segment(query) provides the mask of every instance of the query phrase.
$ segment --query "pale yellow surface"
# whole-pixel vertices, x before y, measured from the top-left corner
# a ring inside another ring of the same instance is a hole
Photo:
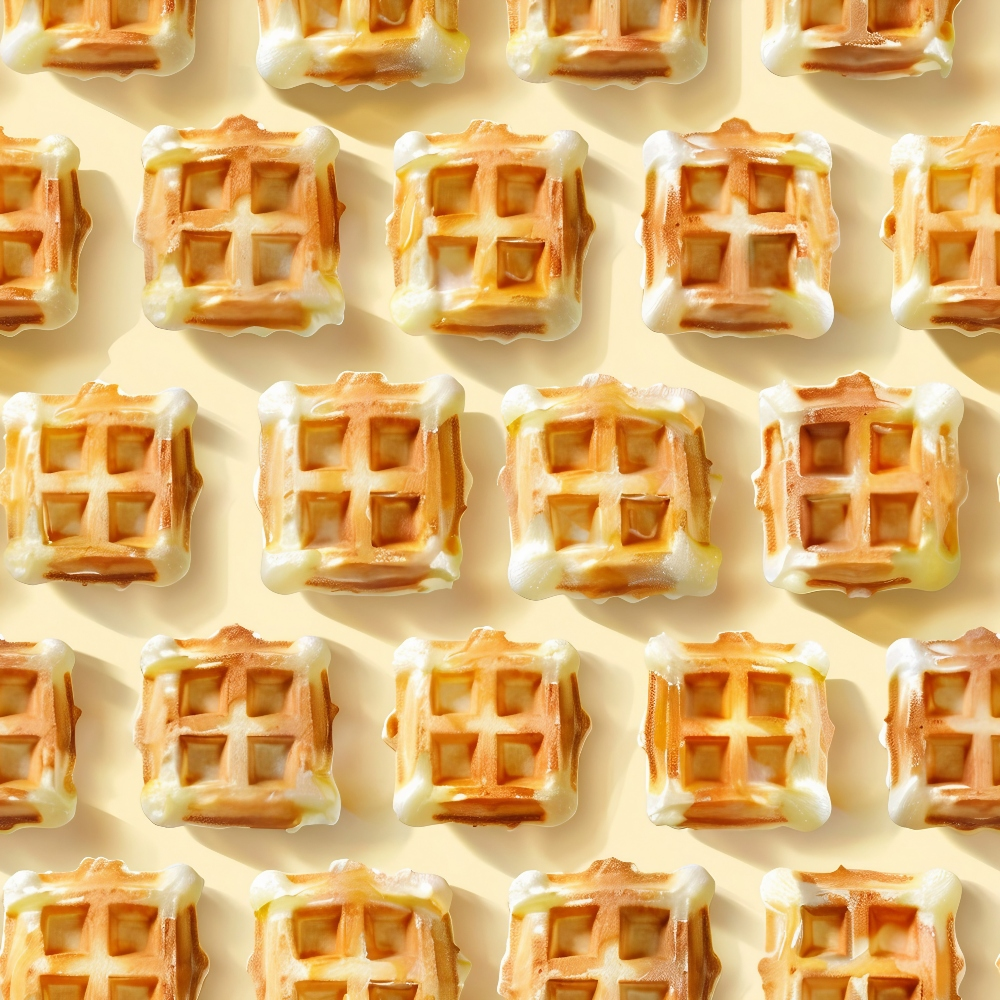
[[[89,377],[116,380],[131,394],[184,386],[200,404],[194,447],[206,484],[194,517],[191,574],[166,590],[135,586],[125,593],[64,585],[22,586],[0,570],[0,630],[10,639],[63,638],[77,653],[79,809],[69,827],[0,837],[1,868],[74,868],[85,852],[120,857],[133,869],[188,862],[207,880],[199,909],[204,945],[212,960],[204,1000],[251,997],[245,963],[253,945],[249,884],[259,870],[320,871],[346,856],[390,870],[407,866],[437,872],[453,885],[456,941],[473,962],[466,998],[493,998],[506,932],[507,885],[522,869],[578,870],[611,853],[656,871],[700,862],[717,878],[712,926],[723,967],[718,1000],[761,996],[756,967],[765,943],[759,880],[773,866],[828,870],[841,863],[894,870],[946,866],[964,881],[957,932],[969,963],[963,994],[977,1000],[1000,992],[994,960],[1000,947],[1000,835],[900,830],[889,819],[879,727],[886,708],[885,647],[898,637],[953,638],[975,625],[1000,628],[1000,343],[996,337],[901,331],[890,316],[891,254],[878,242],[879,221],[892,202],[888,158],[892,142],[908,130],[963,135],[971,122],[1000,115],[1000,3],[964,0],[958,10],[954,73],[884,83],[771,76],[759,60],[764,0],[713,0],[707,69],[680,87],[651,84],[633,92],[520,82],[505,64],[506,14],[502,0],[463,0],[460,25],[472,42],[465,79],[456,85],[346,93],[314,87],[274,92],[256,74],[257,21],[252,0],[202,0],[193,65],[175,77],[82,82],[0,69],[0,121],[11,136],[66,132],[82,149],[82,194],[95,226],[82,255],[80,314],[59,332],[27,331],[0,345],[0,391],[74,392]],[[718,590],[710,597],[594,605],[561,597],[533,604],[509,590],[506,510],[495,479],[504,459],[499,400],[515,383],[572,384],[595,369],[640,386],[659,381],[691,388],[705,398],[707,451],[723,479],[713,519],[713,540],[724,552]],[[474,481],[464,526],[462,578],[451,591],[383,599],[271,594],[260,581],[261,522],[253,501],[258,394],[276,380],[331,381],[345,368],[383,370],[391,381],[411,381],[450,371],[468,391],[462,436]],[[782,378],[823,383],[860,367],[889,384],[950,381],[967,399],[960,440],[971,495],[960,516],[964,565],[955,583],[939,593],[896,591],[857,601],[835,593],[800,597],[767,586],[761,569],[762,531],[749,477],[759,463],[757,392]],[[304,339],[285,333],[265,339],[158,331],[141,317],[142,260],[130,237],[142,181],[140,140],[155,125],[208,126],[242,111],[272,128],[300,130],[317,121],[333,126],[344,147],[336,165],[344,214],[341,277],[348,302],[345,323]],[[393,276],[382,223],[391,210],[392,144],[407,129],[462,131],[473,117],[497,117],[519,131],[577,129],[591,145],[585,183],[597,230],[585,271],[583,325],[558,343],[501,345],[407,336],[388,319]],[[643,200],[642,141],[656,129],[708,130],[737,113],[759,129],[818,130],[834,147],[833,195],[844,238],[833,263],[834,328],[818,340],[667,337],[646,330],[640,318],[640,251],[633,238]],[[139,810],[140,758],[130,743],[142,645],[151,635],[206,636],[233,620],[278,640],[314,633],[331,641],[336,779],[345,805],[339,825],[286,833],[155,828]],[[514,831],[405,826],[392,813],[393,755],[379,737],[393,703],[392,650],[409,635],[461,640],[478,624],[504,629],[515,642],[564,637],[582,652],[581,695],[595,726],[582,752],[579,812],[563,827]],[[763,641],[817,641],[830,653],[829,708],[837,729],[829,757],[833,816],[818,832],[682,832],[654,827],[645,816],[645,773],[635,737],[646,707],[644,644],[664,629],[681,641],[708,641],[724,629],[750,629]]]

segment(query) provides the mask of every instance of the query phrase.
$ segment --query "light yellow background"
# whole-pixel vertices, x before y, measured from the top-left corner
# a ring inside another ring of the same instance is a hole
[[[878,731],[887,704],[883,649],[897,637],[951,638],[978,624],[1000,628],[1000,504],[1000,348],[996,337],[901,331],[890,316],[891,256],[878,240],[879,219],[890,206],[889,146],[907,130],[954,135],[1000,111],[1000,3],[966,0],[959,7],[953,75],[883,83],[770,76],[759,59],[764,0],[712,0],[709,66],[699,78],[679,87],[651,84],[633,92],[521,83],[505,64],[506,16],[504,0],[462,0],[461,25],[472,41],[466,77],[459,85],[344,93],[315,87],[273,92],[255,73],[257,23],[253,0],[200,0],[195,62],[176,77],[80,82],[0,69],[0,121],[11,136],[67,133],[82,149],[81,190],[95,226],[82,255],[80,315],[60,332],[27,332],[0,343],[0,391],[72,392],[88,378],[115,381],[135,393],[182,385],[200,402],[194,442],[206,485],[194,517],[192,571],[165,591],[137,585],[125,592],[57,584],[28,588],[0,571],[0,627],[8,639],[62,638],[77,652],[79,809],[72,824],[56,831],[18,831],[0,840],[0,869],[68,869],[86,854],[103,854],[146,869],[187,861],[206,878],[200,926],[211,963],[203,1000],[250,996],[245,963],[253,942],[248,885],[259,870],[318,871],[339,857],[438,872],[453,885],[456,939],[473,963],[467,997],[493,997],[506,936],[506,887],[523,869],[575,870],[612,853],[654,871],[701,862],[719,883],[712,914],[716,950],[724,963],[718,1000],[758,997],[764,919],[758,892],[761,874],[777,865],[827,871],[841,864],[903,871],[944,864],[964,881],[957,931],[969,964],[963,994],[977,1000],[1000,991],[993,962],[1000,947],[1000,834],[901,830],[889,821]],[[515,596],[506,582],[507,520],[496,478],[504,456],[499,400],[514,383],[567,384],[595,370],[641,385],[657,381],[693,388],[705,397],[707,449],[723,479],[712,528],[724,558],[717,592],[710,598],[593,604],[558,598],[535,604]],[[258,436],[256,397],[275,380],[328,381],[345,369],[380,370],[399,382],[451,371],[468,390],[462,440],[474,482],[463,530],[463,576],[452,591],[384,599],[272,594],[259,581],[261,523],[251,495]],[[936,594],[897,591],[858,601],[832,593],[802,599],[767,586],[761,571],[762,532],[749,479],[759,460],[757,392],[784,377],[803,383],[827,382],[858,367],[894,385],[944,379],[967,399],[960,439],[971,491],[960,518],[964,568],[953,585]],[[341,274],[348,301],[346,321],[307,340],[283,333],[265,339],[156,331],[141,315],[142,260],[130,237],[142,181],[139,150],[145,132],[157,125],[207,126],[241,111],[278,130],[328,123],[344,144],[337,168],[344,214]],[[585,178],[597,232],[586,266],[584,324],[561,343],[503,345],[405,336],[388,319],[392,272],[383,229],[391,204],[392,144],[404,130],[461,131],[472,117],[493,118],[521,131],[575,128],[591,143]],[[670,339],[645,329],[639,313],[641,256],[633,236],[643,202],[642,141],[655,129],[710,130],[734,114],[760,129],[821,131],[834,148],[833,191],[843,237],[833,267],[834,327],[818,341],[710,339],[694,333]],[[345,804],[339,825],[286,833],[156,828],[139,811],[140,760],[130,741],[141,645],[154,633],[201,637],[235,620],[273,639],[319,634],[333,647],[335,773]],[[505,629],[518,641],[564,636],[582,652],[581,694],[595,725],[582,753],[579,812],[562,828],[516,830],[408,829],[392,813],[393,755],[379,737],[392,703],[391,651],[409,635],[458,639],[483,623]],[[833,818],[817,832],[677,832],[654,827],[644,815],[645,772],[636,737],[645,706],[644,643],[663,629],[679,639],[703,641],[726,629],[748,629],[767,641],[819,640],[831,654],[830,709],[837,731],[829,759]]]

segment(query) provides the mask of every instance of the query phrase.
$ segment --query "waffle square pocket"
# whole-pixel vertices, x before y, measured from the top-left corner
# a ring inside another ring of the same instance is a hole
[[[710,643],[680,643],[662,634],[648,641],[645,661],[650,669],[647,714],[639,741],[647,756],[647,812],[653,823],[681,828],[757,828],[787,825],[800,830],[812,830],[826,822],[832,809],[827,786],[827,755],[834,731],[826,705],[825,679],[830,662],[818,643],[774,644],[760,642],[748,633],[727,633]]]
[[[507,430],[507,456],[499,481],[506,495],[511,529],[510,585],[521,596],[537,600],[560,594],[601,601],[615,595],[633,601],[661,593],[669,597],[708,595],[715,589],[722,554],[710,541],[710,516],[719,477],[710,473],[702,426],[704,403],[693,391],[657,385],[639,390],[606,375],[588,375],[575,387],[540,389],[522,384],[506,392],[501,415]]]
[[[114,76],[122,80],[136,73],[163,76],[174,74],[186,67],[194,57],[196,0],[17,0],[5,5],[4,28],[0,51],[3,61],[18,72],[29,73],[50,70],[84,79],[100,76]]]
[[[520,78],[536,83],[560,80],[596,88],[612,84],[632,88],[652,79],[682,84],[700,73],[707,62],[707,23],[709,0],[514,0],[507,0],[510,34],[507,50],[508,64]]]
[[[135,224],[135,242],[144,252],[146,284],[142,296],[143,311],[151,323],[163,329],[198,328],[231,336],[245,331],[265,336],[278,329],[309,337],[323,325],[343,322],[344,296],[337,272],[340,254],[339,220],[345,206],[338,201],[335,169],[340,143],[330,129],[317,125],[300,132],[270,132],[246,116],[235,116],[210,129],[182,129],[159,125],[143,142],[144,189]]]
[[[863,79],[886,79],[919,75],[936,69],[945,77],[951,72],[955,34],[953,15],[960,0],[766,0],[766,25],[761,48],[763,62],[772,73],[784,76],[820,71],[828,71]]]
[[[646,142],[642,153],[647,174],[645,210],[636,236],[645,253],[642,308],[644,321],[651,330],[671,334],[696,330],[712,336],[755,336],[785,334],[811,339],[828,331],[834,319],[834,305],[829,292],[832,258],[839,244],[839,223],[832,206],[830,180],[832,153],[824,137],[812,132],[785,134],[756,132],[745,120],[731,119],[713,133],[656,132]]]
[[[505,1000],[545,997],[555,1000],[589,1000],[613,997],[623,1000],[710,1000],[722,967],[713,949],[709,909],[716,885],[706,869],[690,864],[672,873],[643,873],[633,865],[613,858],[594,862],[584,873],[544,874],[538,871],[525,871],[514,880],[509,891],[510,921],[508,943],[501,968],[498,991]]]
[[[196,906],[205,882],[188,866],[180,863],[156,872],[133,872],[120,861],[86,858],[75,871],[66,873],[23,871],[13,874],[4,887],[5,924],[0,962],[0,990],[8,1000],[29,1000],[40,997],[50,1000],[102,1000],[196,1000],[208,968],[208,957],[200,947]]]
[[[396,142],[394,161],[396,178],[393,215],[387,220],[387,241],[393,257],[396,287],[389,305],[393,320],[410,334],[449,334],[507,343],[523,337],[554,341],[576,330],[582,318],[582,267],[595,226],[586,208],[583,173],[588,147],[578,133],[566,130],[547,135],[516,135],[503,124],[475,120],[462,134],[407,133]]]
[[[396,708],[386,721],[383,737],[396,754],[395,813],[411,827],[441,822],[515,827],[524,821],[556,826],[577,812],[579,753],[592,724],[581,703],[578,682],[579,654],[566,640],[552,640],[537,644],[511,642],[502,631],[480,627],[465,641],[406,640],[395,652]]]
[[[334,861],[327,873],[289,874],[267,870],[254,879],[249,893],[256,920],[255,947],[248,965],[257,1000],[324,1000],[328,998],[382,1000],[458,1000],[471,966],[454,942],[450,909],[453,890],[440,876],[405,870],[390,875],[351,860]]]
[[[765,539],[764,570],[768,583],[801,594],[836,588],[852,596],[868,596],[885,589],[905,587],[937,591],[953,581],[959,570],[958,510],[967,495],[967,475],[959,460],[958,433],[965,405],[957,389],[939,382],[904,388],[887,387],[858,371],[827,386],[797,387],[785,382],[760,393],[762,464],[753,476],[757,508],[763,514]]]
[[[767,956],[759,962],[765,1000],[847,1000],[856,996],[871,1000],[955,1000],[966,965],[955,934],[955,922],[962,891],[960,880],[947,870],[933,869],[917,874],[902,874],[840,869],[825,874],[776,869],[765,874],[760,890],[766,909]]]
[[[421,383],[391,384],[381,374],[346,372],[330,385],[305,386],[278,382],[262,395],[258,408],[262,428],[257,498],[264,525],[263,581],[276,593],[292,593],[308,589],[359,594],[420,592],[451,587],[459,575],[462,553],[459,526],[472,480],[462,458],[459,417],[464,408],[464,390],[452,376],[440,375]]]
[[[7,463],[0,476],[0,500],[7,513],[8,542],[3,562],[19,582],[34,584],[55,580],[83,583],[110,583],[122,588],[139,581],[165,587],[185,576],[190,565],[191,516],[204,481],[194,465],[192,426],[198,406],[186,390],[174,388],[155,395],[131,396],[120,393],[116,385],[95,382],[84,385],[76,396],[17,393],[3,406]]]
[[[406,81],[419,85],[456,82],[462,78],[470,40],[458,30],[458,0],[258,0],[260,36],[256,65],[261,76],[273,87],[284,89],[310,83],[350,90],[363,83],[379,90]]]
[[[142,810],[152,822],[166,827],[189,823],[214,826],[296,829],[306,824],[336,823],[340,813],[340,797],[332,775],[332,722],[339,709],[331,702],[328,670],[330,655],[328,644],[311,635],[292,642],[271,642],[235,624],[206,639],[176,640],[160,634],[147,642],[142,652],[143,691],[135,722],[135,742],[143,757]]]

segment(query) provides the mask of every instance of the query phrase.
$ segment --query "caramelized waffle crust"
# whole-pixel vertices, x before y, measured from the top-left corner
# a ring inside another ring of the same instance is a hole
[[[249,892],[255,915],[255,947],[248,966],[257,1000],[294,1000],[335,995],[347,1000],[399,1000],[407,997],[458,1000],[471,966],[454,942],[450,909],[453,891],[441,877],[405,870],[389,875],[353,861],[334,861],[328,873],[288,875],[266,870],[254,879]]]
[[[206,639],[176,640],[160,634],[145,644],[140,661],[143,677],[142,699],[136,715],[134,739],[143,759],[142,809],[151,822],[167,827],[190,823],[212,826],[294,829],[306,824],[335,824],[340,815],[340,797],[332,775],[332,722],[338,710],[329,697],[329,646],[316,636],[306,636],[294,642],[270,642],[235,624]]]
[[[831,805],[827,784],[827,756],[834,729],[827,710],[825,680],[830,663],[824,650],[813,641],[794,645],[761,643],[748,633],[721,633],[713,643],[679,643],[662,634],[650,640],[646,648],[646,661],[650,671],[647,716],[638,741],[648,757],[647,811],[653,823],[680,828],[763,828],[784,825],[800,830],[816,829],[830,817]]]
[[[953,16],[960,0],[766,0],[766,26],[761,48],[763,61],[771,72],[781,76],[820,71],[828,71],[863,79],[886,79],[919,75],[931,70],[939,70],[944,77],[950,73],[955,35]]]
[[[709,911],[716,883],[701,866],[689,865],[671,874],[639,872],[635,865],[612,859],[595,862],[583,873],[546,875],[538,871],[526,871],[515,879],[509,890],[510,928],[497,991],[506,1000],[527,1000],[543,996],[555,1000],[618,997],[622,1000],[647,1000],[651,997],[676,997],[688,1000],[711,1000],[722,966],[713,950]]]
[[[507,429],[507,456],[499,479],[506,496],[510,521],[512,552],[508,574],[511,586],[521,596],[536,600],[560,594],[599,601],[618,595],[632,602],[658,593],[671,597],[713,593],[722,553],[710,542],[710,516],[719,477],[711,475],[701,427],[705,404],[693,391],[656,385],[639,390],[604,375],[588,375],[575,387],[538,389],[524,384],[507,391],[502,404],[502,417]]]
[[[407,133],[396,142],[394,158],[396,177],[393,215],[387,220],[387,242],[393,257],[396,287],[390,305],[393,320],[406,332],[416,334],[442,333],[507,343],[525,337],[541,340],[558,340],[576,329],[582,317],[582,267],[595,226],[586,208],[583,173],[588,147],[578,133],[564,130],[547,135],[516,135],[503,124],[476,120],[462,134]]]
[[[614,84],[631,89],[651,79],[683,84],[701,72],[707,61],[707,19],[710,0],[511,0],[507,0],[510,37],[507,48],[507,61],[519,78],[538,83],[556,79],[596,88]]]
[[[786,382],[761,392],[762,465],[754,475],[757,509],[763,513],[765,533],[764,571],[769,583],[800,594],[835,588],[853,596],[866,596],[893,587],[939,590],[953,580],[959,571],[958,509],[967,496],[967,475],[959,460],[957,431],[964,411],[962,396],[948,384],[929,383],[910,388],[889,388],[859,371],[825,387],[795,387]]]
[[[144,252],[146,285],[142,297],[143,310],[150,322],[163,329],[197,328],[216,331],[230,336],[246,331],[263,336],[280,329],[308,337],[323,325],[343,322],[344,298],[337,272],[340,254],[339,219],[345,207],[338,200],[334,166],[340,143],[330,129],[318,125],[297,133],[268,131],[246,116],[234,116],[211,129],[182,129],[161,125],[146,136],[141,154],[145,175],[142,201],[135,222],[134,241]]]
[[[579,755],[591,723],[581,704],[578,682],[579,655],[569,643],[559,639],[536,644],[510,642],[502,631],[480,627],[463,643],[410,638],[395,651],[396,708],[386,721],[383,737],[396,754],[395,813],[406,824],[416,826],[439,822],[515,827],[524,821],[554,826],[574,816],[577,806]]]
[[[183,389],[170,389],[156,395],[126,396],[115,385],[91,382],[73,396],[16,393],[3,407],[7,464],[0,475],[0,500],[7,513],[8,541],[3,562],[17,581],[32,584],[55,580],[83,583],[110,583],[122,588],[137,581],[162,586],[178,581],[190,567],[190,521],[203,481],[195,466],[191,430],[198,404]]]

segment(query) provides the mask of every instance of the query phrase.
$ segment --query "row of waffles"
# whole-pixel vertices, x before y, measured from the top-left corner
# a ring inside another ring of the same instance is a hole
[[[342,803],[333,775],[333,723],[339,709],[330,698],[330,647],[316,636],[271,642],[235,624],[204,640],[154,636],[141,651],[142,695],[135,715],[134,740],[143,762],[142,811],[158,827],[188,824],[283,829],[338,822]],[[500,631],[482,626],[463,641],[408,639],[394,652],[395,704],[381,735],[397,756],[393,810],[407,826],[455,823],[473,826],[559,825],[577,813],[580,753],[592,725],[579,694],[579,653],[563,639],[517,644]],[[680,643],[661,633],[647,644],[648,704],[638,743],[647,756],[647,814],[655,825],[689,829],[819,828],[831,815],[826,762],[834,731],[826,701],[827,654],[817,643],[765,644],[748,633],[729,632],[708,643]],[[897,640],[888,650],[889,708],[880,740],[889,752],[889,813],[900,827],[1000,828],[1000,792],[995,781],[1000,757],[1000,636],[981,627],[954,641]],[[37,643],[0,641],[0,829],[62,826],[75,815],[75,706],[72,684],[73,652],[58,639]]]
[[[344,318],[345,298],[338,275],[341,213],[334,168],[340,144],[331,129],[317,125],[298,133],[270,131],[239,115],[208,129],[154,128],[143,142],[144,189],[135,224],[135,241],[145,256],[144,314],[156,327],[265,335],[283,329],[306,336]],[[515,135],[505,125],[476,120],[461,134],[407,133],[396,142],[394,207],[386,226],[396,285],[389,308],[396,325],[410,334],[439,334],[509,343],[520,338],[555,340],[574,331],[582,319],[583,263],[596,226],[586,207],[583,172],[588,146],[577,132],[565,130],[546,135]],[[642,316],[649,329],[666,333],[698,331],[714,336],[822,335],[834,321],[834,304],[829,291],[832,261],[841,236],[831,197],[832,152],[826,140],[814,133],[759,133],[737,118],[711,133],[656,132],[645,142],[646,202],[636,237],[644,251]],[[882,237],[894,254],[893,315],[911,329],[956,328],[970,335],[1000,329],[1000,128],[979,123],[963,138],[907,135],[894,146],[895,205],[884,221]],[[26,326],[57,328],[76,315],[79,256],[92,222],[81,203],[77,177],[79,150],[64,136],[22,141],[0,135],[0,333],[11,335]]]
[[[647,873],[612,857],[595,862],[583,872],[560,874],[526,871],[509,888],[509,931],[497,989],[503,1000],[587,1000],[619,997],[623,1000],[711,1000],[722,968],[713,948],[710,911],[716,883],[704,868],[691,864],[671,873]],[[259,1000],[457,1000],[472,965],[455,944],[451,913],[452,889],[441,876],[405,870],[389,874],[343,859],[321,873],[260,872],[251,885],[250,899],[255,915],[255,943],[248,967]],[[12,1000],[41,996],[83,1000],[85,993],[115,1000],[196,1000],[209,966],[198,939],[197,905],[204,882],[188,865],[176,864],[160,872],[132,872],[119,861],[87,858],[73,873],[17,871],[4,887],[5,928],[0,963],[0,988]],[[954,1000],[966,966],[954,929],[963,886],[954,874],[939,868],[912,875],[841,869],[827,874],[775,869],[764,875],[760,892],[767,911],[767,953],[759,965],[766,1000],[867,997],[871,1000]]]
[[[470,40],[458,30],[458,0],[258,0],[260,35],[256,67],[270,85],[287,89],[307,82],[350,89],[362,83],[382,89],[406,80],[419,85],[456,82],[462,78]],[[533,83],[559,79],[595,87],[614,84],[630,88],[653,79],[681,83],[699,74],[707,62],[707,23],[710,0],[506,0],[509,25],[508,63],[518,76]],[[761,47],[764,64],[778,76],[827,70],[849,76],[880,79],[918,75],[930,70],[950,73],[954,40],[953,14],[960,0],[766,0],[766,29]],[[0,55],[8,66],[25,73],[49,70],[84,78],[108,74],[123,79],[135,73],[174,74],[188,65],[195,54],[195,0],[19,0],[6,5]]]

